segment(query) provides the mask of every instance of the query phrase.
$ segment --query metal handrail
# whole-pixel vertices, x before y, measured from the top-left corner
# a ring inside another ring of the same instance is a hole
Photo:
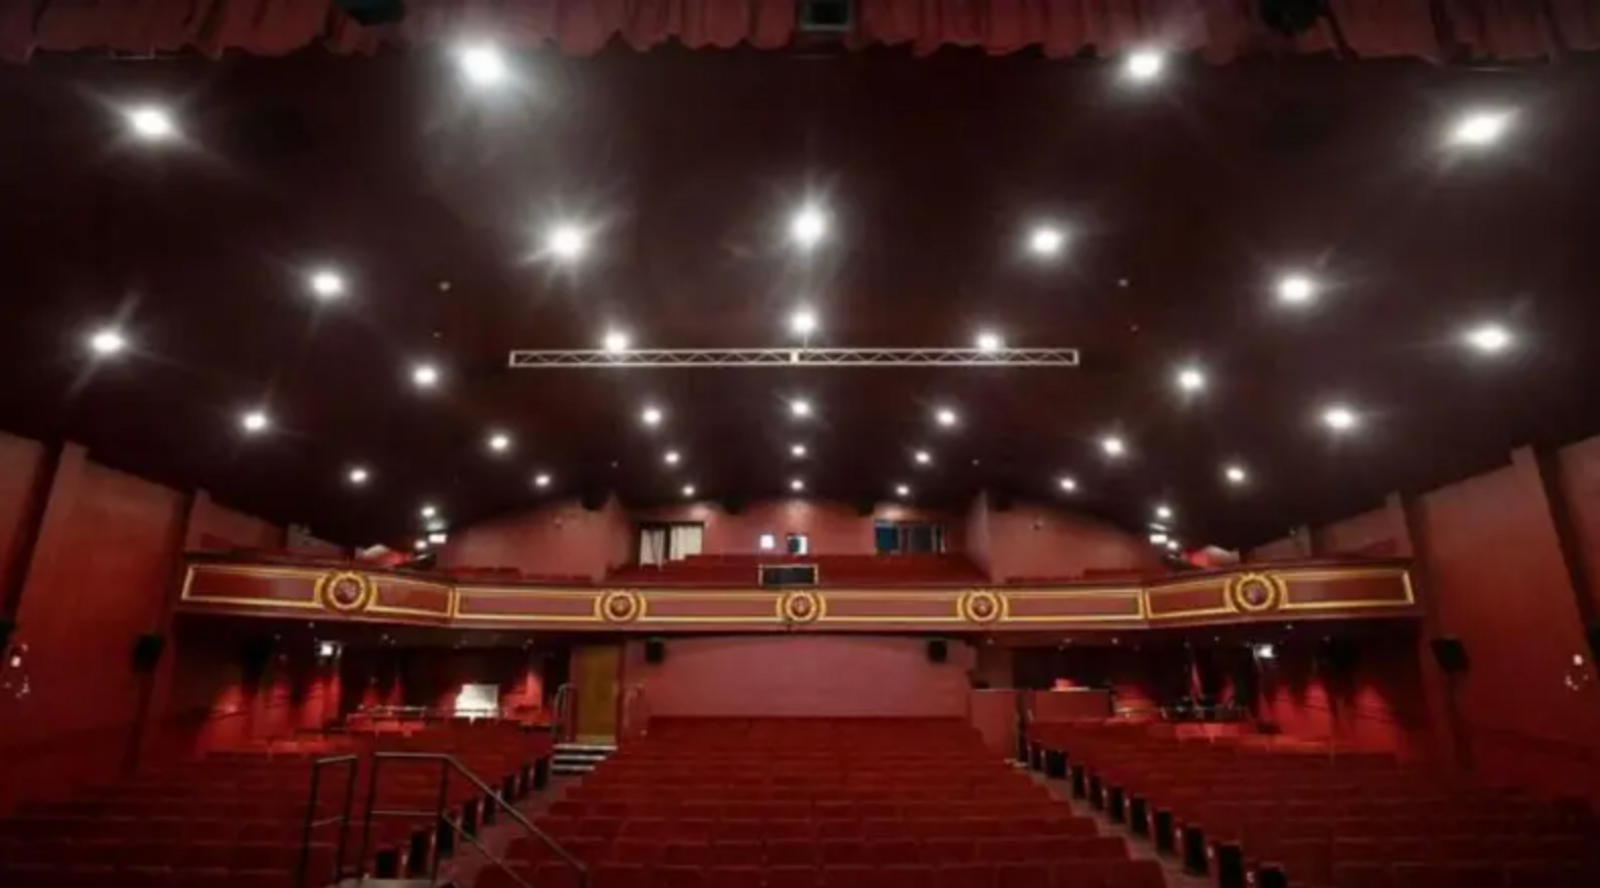
[[[571,682],[565,682],[558,686],[553,703],[556,720],[556,727],[555,738],[559,741],[568,741],[573,739],[573,735],[569,731],[576,730],[572,711],[575,703],[575,689]]]
[[[351,754],[319,758],[313,761],[308,802],[303,824],[301,851],[295,874],[295,885],[299,888],[305,888],[309,868],[312,830],[335,823],[340,824],[336,856],[334,863],[333,881],[338,883],[342,879],[349,824],[359,763],[359,756]],[[318,807],[322,768],[348,765],[344,802],[339,808],[340,813],[328,818],[314,819]]]
[[[644,685],[637,683],[627,687],[624,692],[622,704],[622,721],[618,733],[620,739],[634,737],[635,719],[642,719],[639,729],[640,737],[648,731],[648,711]],[[643,717],[638,713],[643,706]]]
[[[524,881],[501,859],[493,855],[446,815],[450,774],[453,769],[527,832],[540,840],[544,845],[578,874],[578,888],[589,888],[588,868],[553,838],[535,825],[485,782],[459,762],[454,756],[443,753],[388,751],[374,751],[372,755],[371,777],[363,828],[361,859],[365,860],[369,851],[372,820],[376,817],[431,817],[450,826],[457,834],[466,835],[475,847],[492,863],[509,873],[524,888],[533,888]],[[436,761],[440,763],[440,789],[437,808],[432,811],[386,810],[376,808],[376,793],[381,766],[386,761]],[[436,882],[438,878],[439,856],[435,855],[431,878]]]

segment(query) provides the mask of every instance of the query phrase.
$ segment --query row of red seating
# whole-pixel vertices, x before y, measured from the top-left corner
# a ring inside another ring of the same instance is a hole
[[[975,838],[971,837],[851,839],[778,838],[763,840],[759,835],[739,840],[713,841],[620,838],[551,834],[567,852],[583,861],[681,865],[800,865],[869,864],[880,865],[1126,859],[1128,849],[1121,837],[1084,834],[1016,834],[1000,838]],[[546,844],[529,839],[520,839],[507,851],[512,859],[540,860],[554,856]]]
[[[881,867],[857,864],[832,865],[819,868],[807,866],[650,866],[630,864],[601,864],[590,869],[590,888],[1166,888],[1161,865],[1151,860],[1078,860],[1055,863],[1021,862],[1000,864],[896,865]],[[578,888],[577,872],[561,862],[544,862],[534,868],[516,871],[518,876],[539,888]],[[512,873],[497,869],[484,871],[474,888],[521,888]]]
[[[718,801],[637,799],[617,800],[607,796],[589,796],[559,800],[551,805],[549,813],[569,817],[670,818],[693,820],[795,820],[852,821],[900,818],[910,820],[1044,816],[1053,813],[1066,814],[1048,798],[1032,795],[1000,800],[968,800],[959,795],[889,799],[878,797],[859,799],[841,794],[812,800],[743,800]]]

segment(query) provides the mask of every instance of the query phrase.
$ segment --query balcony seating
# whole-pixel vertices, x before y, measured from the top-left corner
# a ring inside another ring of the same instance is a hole
[[[609,581],[634,585],[750,586],[759,583],[761,566],[789,564],[816,565],[819,585],[882,587],[902,585],[962,585],[985,582],[983,574],[963,556],[943,554],[887,555],[832,555],[798,556],[773,553],[745,555],[699,555],[657,566],[629,565],[613,571]]]

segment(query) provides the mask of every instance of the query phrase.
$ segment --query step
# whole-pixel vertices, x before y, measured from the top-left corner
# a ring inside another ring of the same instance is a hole
[[[571,742],[555,744],[551,761],[551,773],[561,775],[584,775],[590,773],[616,751],[616,744],[610,743]]]

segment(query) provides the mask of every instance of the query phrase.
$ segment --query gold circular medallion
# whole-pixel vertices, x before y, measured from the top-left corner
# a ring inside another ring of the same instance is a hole
[[[1234,609],[1247,613],[1260,613],[1274,610],[1282,606],[1285,596],[1285,591],[1282,581],[1273,575],[1258,573],[1246,573],[1233,578],[1228,588],[1228,600]]]
[[[364,574],[350,571],[337,571],[321,575],[315,585],[317,601],[325,608],[343,613],[353,613],[366,610],[371,604],[377,589],[370,577]]]
[[[614,590],[605,593],[601,598],[600,611],[602,618],[609,622],[629,622],[638,618],[643,611],[643,603],[638,593],[631,590]]]
[[[1003,608],[1001,599],[993,592],[988,590],[974,590],[963,595],[958,602],[958,608],[962,616],[970,622],[981,623],[994,622],[1000,618]]]
[[[824,608],[822,598],[810,591],[800,590],[786,593],[778,600],[778,610],[780,618],[791,623],[811,623],[821,618]]]

